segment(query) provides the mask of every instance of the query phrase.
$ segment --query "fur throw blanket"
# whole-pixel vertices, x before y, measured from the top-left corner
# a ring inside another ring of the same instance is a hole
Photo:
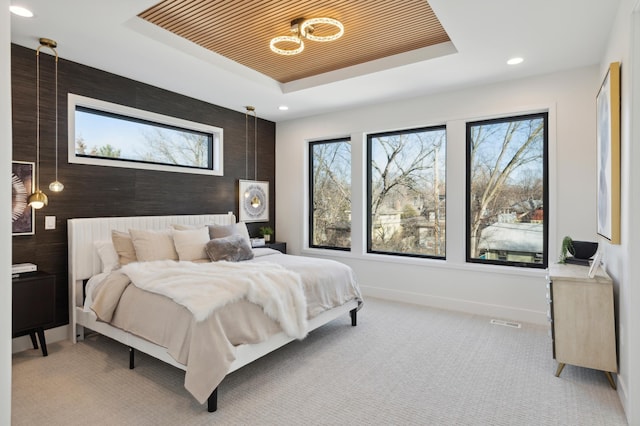
[[[307,306],[300,275],[271,262],[223,262],[199,263],[164,260],[161,261],[135,262],[123,266],[120,271],[128,276],[132,283],[142,289],[168,297],[192,312],[196,321],[204,321],[214,310],[244,298],[262,307],[265,314],[279,323],[284,332],[291,337],[302,339],[308,333]]]

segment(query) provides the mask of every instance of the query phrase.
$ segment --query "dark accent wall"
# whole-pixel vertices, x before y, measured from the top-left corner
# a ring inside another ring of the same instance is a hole
[[[55,178],[55,112],[54,59],[43,51],[40,58],[40,188],[49,196],[49,205],[35,212],[35,235],[13,237],[12,263],[30,262],[37,264],[39,269],[56,275],[56,320],[52,327],[68,324],[68,282],[67,219],[84,217],[226,213],[231,211],[238,215],[238,179],[245,179],[245,114],[224,108],[60,58],[58,66],[58,132],[59,180],[66,186],[62,193],[52,193],[47,187]],[[84,96],[222,128],[224,132],[224,177],[73,164],[67,162],[68,131],[67,126],[67,96],[68,92]],[[12,44],[12,75],[13,161],[36,161],[36,55],[34,50]],[[269,181],[269,225],[275,227],[275,123],[258,119],[258,180]],[[250,118],[249,179],[253,179],[253,117]],[[56,230],[44,230],[44,216],[56,216]],[[251,223],[247,225],[252,236],[267,223]],[[247,101],[238,99],[240,107]]]

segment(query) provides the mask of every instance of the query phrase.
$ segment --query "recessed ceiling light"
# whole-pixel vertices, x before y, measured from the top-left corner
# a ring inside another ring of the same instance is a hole
[[[507,62],[508,65],[515,65],[519,64],[523,62],[523,58],[521,57],[514,57],[510,59]]]
[[[30,10],[20,6],[15,5],[11,5],[9,9],[10,9],[10,12],[16,15],[29,18],[34,16],[33,12],[30,11]]]
[[[282,105],[277,108],[282,111],[286,111],[290,108],[289,107],[285,105]]]

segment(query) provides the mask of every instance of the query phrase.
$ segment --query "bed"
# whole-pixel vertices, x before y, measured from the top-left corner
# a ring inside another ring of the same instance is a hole
[[[237,226],[234,214],[85,218],[68,220],[71,341],[83,340],[85,327],[128,346],[130,353],[130,368],[134,367],[134,353],[138,350],[185,371],[185,388],[201,403],[207,402],[208,412],[216,411],[218,385],[226,375],[280,347],[343,315],[351,315],[351,326],[356,326],[356,313],[363,303],[360,292],[350,267],[334,261],[287,255],[268,248],[252,249],[253,259],[239,262],[182,262],[182,252],[179,260],[158,260],[125,264],[120,268],[106,268],[103,251],[99,252],[100,245],[111,240],[113,231],[127,233],[131,230],[151,233],[172,229],[199,229],[207,225],[222,227]],[[197,285],[197,278],[214,270],[227,287],[222,289],[247,286],[249,293],[239,300],[235,294],[220,302],[217,309],[201,306],[203,298],[192,297],[184,302],[173,284],[164,289],[164,278],[179,279],[180,286]],[[273,290],[267,283],[283,282],[297,279],[298,285],[282,285],[283,290]],[[272,296],[270,291],[289,291],[288,287],[296,288],[295,293]],[[177,230],[172,231],[178,248]]]

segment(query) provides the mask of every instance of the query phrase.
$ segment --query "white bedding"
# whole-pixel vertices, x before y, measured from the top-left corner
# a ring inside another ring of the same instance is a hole
[[[121,270],[116,270],[103,280],[96,278],[96,288],[92,295],[92,309],[101,320],[165,348],[173,359],[186,367],[185,387],[200,403],[204,402],[228,372],[236,357],[236,349],[239,345],[256,344],[266,340],[283,330],[282,325],[265,313],[261,306],[244,298],[228,304],[213,312],[203,321],[197,321],[189,309],[173,301],[170,297],[138,288]],[[306,312],[300,316],[310,322],[322,313],[354,301],[361,302],[362,298],[352,270],[346,265],[330,260],[287,255],[267,248],[254,250],[258,256],[253,260],[238,262],[237,267],[259,268],[264,262],[277,264],[300,276],[306,302]]]
[[[109,275],[110,269],[109,272],[103,272],[93,276],[88,279],[84,289],[84,300],[80,299],[76,300],[77,306],[82,306],[85,312],[92,312],[91,307],[93,300],[93,290]],[[263,248],[253,248],[254,256],[254,260],[258,260],[261,257],[280,253],[279,251],[265,247]],[[77,292],[78,296],[83,296],[83,292],[79,289]]]
[[[167,297],[140,289],[131,283],[127,276],[117,271],[104,275],[111,262],[100,253],[96,241],[111,242],[113,230],[127,233],[130,229],[147,230],[160,230],[176,226],[197,227],[213,224],[223,226],[235,224],[237,220],[233,214],[115,217],[69,219],[68,223],[69,245],[69,285],[73,307],[70,313],[72,342],[82,337],[84,327],[98,332],[186,371],[185,387],[200,402],[215,402],[212,391],[226,375],[291,341],[278,324],[264,313],[261,307],[244,299],[230,304],[212,313],[206,321],[196,322],[190,311]],[[310,331],[351,311],[352,325],[355,325],[355,313],[362,301],[359,288],[349,267],[338,262],[284,255],[270,248],[254,248],[255,259],[246,262],[260,262],[267,259],[301,275],[307,303],[307,317]],[[100,316],[92,306],[103,312],[113,309],[108,315],[110,319]],[[90,280],[86,287],[86,303],[82,299],[84,280]],[[329,278],[318,278],[325,273]],[[315,289],[314,284],[326,289]]]
[[[104,272],[99,274],[92,276],[87,282],[84,289],[85,298],[83,304],[83,310],[86,312],[91,312],[91,306],[93,302],[93,294],[94,290],[109,274],[108,272]],[[79,294],[83,294],[80,291]]]
[[[272,262],[215,262],[199,263],[164,260],[162,261],[134,262],[122,267],[120,271],[129,277],[132,283],[141,289],[165,296],[189,310],[197,322],[203,321],[214,311],[230,303],[245,299],[261,307],[267,316],[278,322],[287,335],[300,339],[306,337],[308,325],[306,301],[302,286],[300,275]]]

